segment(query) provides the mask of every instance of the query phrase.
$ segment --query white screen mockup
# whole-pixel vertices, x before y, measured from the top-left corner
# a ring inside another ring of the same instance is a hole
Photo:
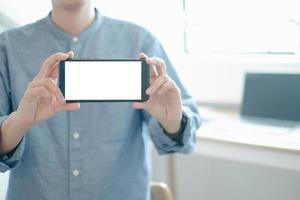
[[[68,100],[141,100],[142,74],[142,65],[141,61],[65,61],[65,99]]]

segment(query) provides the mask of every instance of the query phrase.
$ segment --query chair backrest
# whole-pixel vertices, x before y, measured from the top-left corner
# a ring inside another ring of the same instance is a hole
[[[164,183],[160,182],[151,182],[151,200],[173,200],[173,198],[172,193],[168,185]]]

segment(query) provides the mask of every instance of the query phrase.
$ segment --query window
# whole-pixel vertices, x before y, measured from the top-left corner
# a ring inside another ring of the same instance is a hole
[[[112,0],[103,0],[99,1],[94,1],[94,3],[104,15],[109,16],[120,19],[127,20],[131,21],[140,25],[146,28],[156,35],[163,44],[167,51],[174,59],[184,52],[183,49],[184,40],[183,35],[183,27],[184,23],[183,16],[182,4],[181,0],[150,0],[152,1],[144,0],[128,0],[124,1]]]
[[[0,8],[0,12],[1,20],[4,16],[7,20],[8,18],[10,22],[5,24],[7,28],[8,28],[19,25],[24,25],[28,23],[31,23],[47,15],[51,7],[51,0],[38,0],[40,1],[30,0],[23,1],[15,0],[0,0],[1,7]]]
[[[299,49],[300,35],[299,5],[299,0],[280,0],[276,1],[270,0],[226,0],[222,1],[216,0],[183,0],[183,5],[185,16],[185,50],[189,53],[209,52],[218,53],[243,53],[266,54],[292,54]]]

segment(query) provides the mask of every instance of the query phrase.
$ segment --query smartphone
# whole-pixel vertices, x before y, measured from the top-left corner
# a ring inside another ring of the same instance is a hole
[[[148,96],[145,91],[150,86],[150,74],[149,67],[144,60],[132,59],[91,59],[87,60],[77,59],[71,59],[59,62],[59,86],[67,102],[105,102],[140,101],[140,102],[148,100]]]

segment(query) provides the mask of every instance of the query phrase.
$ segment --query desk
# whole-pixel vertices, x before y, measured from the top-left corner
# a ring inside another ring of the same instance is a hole
[[[204,139],[215,140],[226,142],[230,142],[240,144],[257,146],[269,148],[273,148],[275,150],[282,150],[300,152],[300,125],[293,129],[285,127],[278,127],[254,124],[243,122],[239,120],[239,117],[236,111],[222,112],[221,111],[204,108],[203,116],[205,116],[203,125],[198,133],[198,138]]]
[[[198,144],[194,155],[175,155],[172,157],[174,186],[176,193],[177,200],[185,199],[194,200],[204,199],[209,200],[280,200],[284,199],[291,200],[298,200],[300,195],[300,132],[296,131],[290,132],[283,128],[272,128],[259,131],[258,129],[239,124],[238,120],[231,120],[237,117],[237,113],[223,113],[220,115],[202,112],[202,116],[210,116],[214,115],[214,120],[210,119],[204,119],[203,127],[198,131]]]

